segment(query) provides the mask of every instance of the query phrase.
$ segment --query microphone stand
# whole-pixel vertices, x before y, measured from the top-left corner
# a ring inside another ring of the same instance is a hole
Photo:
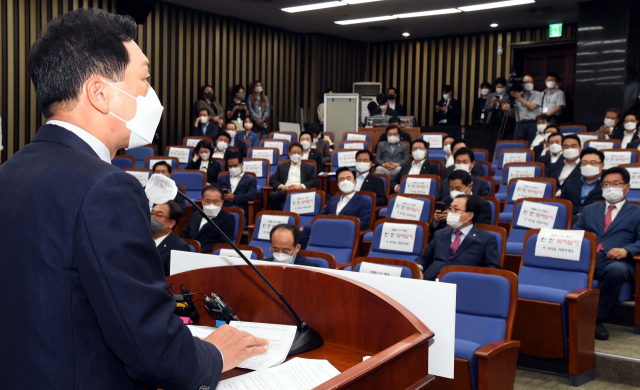
[[[233,242],[220,228],[216,223],[205,214],[203,210],[196,205],[196,203],[180,191],[176,192],[192,205],[218,232],[224,239],[256,274],[261,278],[264,282],[286,306],[297,322],[297,328],[294,340],[288,355],[293,355],[308,351],[322,346],[324,341],[317,331],[310,328],[307,323],[301,320],[295,311],[288,302],[281,294],[268,280],[244,255],[236,246]]]

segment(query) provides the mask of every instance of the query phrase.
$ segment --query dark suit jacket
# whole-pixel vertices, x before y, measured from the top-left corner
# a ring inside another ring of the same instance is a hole
[[[317,169],[315,174],[319,174],[320,172],[324,172],[324,168],[323,159],[322,155],[317,151],[313,149],[309,150],[309,157],[308,159],[316,162]]]
[[[451,257],[450,253],[451,237],[453,229],[447,228],[437,231],[422,255],[417,258],[416,262],[423,267],[424,280],[434,280],[443,268],[450,265],[454,266],[458,265],[484,267],[490,268],[501,269],[500,262],[500,257],[495,236],[478,228],[474,225],[468,235],[464,238],[455,254]]]
[[[234,192],[234,198],[233,202],[225,201],[223,207],[238,207],[244,210],[245,216],[248,216],[248,202],[256,199],[257,193],[257,180],[250,175],[244,174],[240,180]],[[218,186],[223,189],[227,189],[231,190],[230,175],[226,173],[226,175],[221,176],[218,182]]]
[[[490,184],[485,180],[480,177],[471,174],[472,186],[472,194],[479,196],[490,196],[491,193]],[[436,201],[443,202],[450,197],[450,189],[449,182],[447,178],[446,178],[441,181],[440,189],[437,192],[435,197]],[[478,223],[484,223],[483,221]]]
[[[599,201],[603,201],[601,185],[600,184],[600,180],[598,179],[595,186],[588,195],[583,204],[581,200],[582,176],[578,176],[580,177],[568,178],[563,185],[561,194],[558,198],[570,200],[573,205],[573,214],[580,214],[584,207]]]
[[[388,107],[386,112],[384,115],[392,117],[393,116],[399,116],[398,112]],[[379,107],[370,113],[372,115],[370,116],[379,115],[383,115],[382,113],[381,109]]]
[[[212,122],[210,121],[208,125],[207,124],[206,135],[203,131],[203,127],[201,123],[198,123],[198,126],[192,127],[191,134],[191,136],[206,136],[211,137],[214,141],[220,129],[218,123]]]
[[[484,199],[479,198],[480,207],[480,211],[477,216],[476,222],[474,223],[491,225],[492,212],[490,203]],[[443,229],[447,227],[446,221],[442,221],[439,223],[432,223],[429,228],[430,232],[430,236],[434,236],[433,235],[435,231]],[[449,197],[439,201],[444,202],[447,209],[451,206],[452,201],[453,200]]]
[[[640,141],[638,140],[634,141],[636,142],[630,142],[627,146],[628,149],[637,149],[640,145]]]
[[[558,180],[564,166],[564,157],[560,156],[556,163],[553,163],[548,166],[548,169],[545,169],[545,176],[550,178],[554,178],[557,184],[555,190],[564,188],[560,184]],[[565,180],[564,184],[566,184],[566,181],[572,178],[578,177],[579,179],[581,176],[581,172],[579,164],[578,164],[569,175]]]
[[[386,189],[383,180],[380,178],[371,174],[368,174],[365,179],[359,191],[365,191],[374,192],[376,195],[376,206],[383,206],[387,205],[388,201],[386,194]]]
[[[612,132],[611,138],[614,139],[622,141],[624,137],[625,133],[625,131],[623,127],[616,127]],[[638,135],[638,132],[636,131],[633,136],[632,139],[627,146],[628,146],[632,143],[639,141],[640,139]],[[605,141],[607,140],[602,140]]]
[[[484,106],[486,103],[486,98],[478,98],[475,102],[473,108],[472,115],[472,119],[473,123],[477,123],[481,122],[482,114]]]
[[[210,253],[215,245],[226,242],[220,233],[208,222],[200,229],[200,225],[203,218],[199,212],[195,212],[191,216],[185,229],[179,237],[193,239],[199,241],[201,245],[201,253]],[[223,210],[221,210],[216,218],[211,219],[232,241],[235,228],[235,221],[233,216],[229,213]]]
[[[471,175],[480,176],[485,176],[484,173],[482,166],[479,164],[474,164],[474,166],[471,171]],[[447,179],[451,173],[455,170],[455,164],[446,168],[444,173],[443,178]]]
[[[238,138],[237,134],[235,140],[234,138],[234,143],[233,147],[237,148],[239,153],[245,158],[247,157],[248,150],[247,145],[244,141],[240,141],[244,138]],[[226,163],[227,157],[229,150],[225,151],[224,159]]]
[[[172,232],[157,246],[158,252],[159,253],[163,264],[165,276],[170,276],[170,260],[171,250],[176,250],[190,252],[190,247],[185,241],[178,237]]]
[[[325,140],[321,139],[319,139],[316,144],[316,148],[322,150],[322,156],[323,163],[327,163],[331,162],[331,150],[329,145]],[[323,168],[320,172],[324,172],[324,165]]]
[[[408,175],[411,169],[412,161],[403,165],[400,170],[399,174],[394,178],[392,178],[391,188],[392,192],[395,192],[395,187],[400,184],[401,180],[403,176]],[[421,168],[420,175],[426,175],[426,174],[439,176],[438,169],[437,165],[429,162],[427,159],[423,164]]]
[[[541,156],[542,158],[542,153],[544,150],[544,143],[539,145],[538,145],[533,148],[534,154],[534,159],[536,162],[540,162],[539,160]]]
[[[0,357],[0,385],[3,389],[70,388],[115,389],[197,388],[203,384],[216,386],[222,367],[222,357],[217,348],[194,337],[174,313],[176,302],[165,290],[166,284],[162,262],[149,230],[150,223],[149,204],[142,186],[133,176],[99,159],[91,147],[74,134],[54,124],[40,127],[34,139],[0,167],[0,204],[12,207],[0,207],[0,219],[11,222],[0,225],[0,275],[4,275],[0,290],[6,296],[28,287],[28,302],[15,306],[10,313],[16,320],[0,320],[0,344],[4,353]]]
[[[435,111],[434,118],[434,125],[445,125],[449,126],[454,125],[460,125],[461,107],[460,103],[458,100],[451,98],[449,101],[447,108],[448,108],[447,112],[445,113],[441,111]],[[442,107],[446,104],[444,100],[441,100],[436,104]],[[448,121],[445,123],[438,123],[445,118]]]
[[[406,144],[399,142],[398,143],[392,152],[388,142],[379,143],[378,147],[376,151],[376,166],[379,166],[387,162],[394,162],[399,164],[404,165],[411,161],[409,149]]]
[[[301,265],[305,266],[318,267],[318,265],[312,261],[308,259],[299,253],[297,253],[293,263],[295,265]],[[265,261],[269,261],[273,262],[274,261],[274,257],[270,257],[263,260]]]
[[[286,184],[289,174],[289,170],[292,163],[283,163],[278,166],[275,173],[271,177],[269,181],[269,185],[273,187],[276,192],[280,186]],[[301,163],[301,183],[308,189],[319,186],[319,180],[312,166],[308,164]]]
[[[602,249],[596,256],[596,265],[606,260],[606,255],[612,248],[624,248],[629,252],[629,256],[625,259],[621,260],[629,268],[631,275],[635,278],[636,273],[633,257],[640,252],[640,206],[632,204],[627,200],[605,233],[604,231],[604,221],[606,206],[605,202],[590,205],[584,208],[582,213],[573,228],[575,230],[584,230],[594,233],[597,239],[597,243],[603,243]]]
[[[186,211],[186,205],[184,197],[180,196],[182,195],[177,194],[173,201],[182,209],[183,213],[187,212]],[[179,189],[177,190],[181,192],[181,190]]]
[[[396,101],[398,100],[396,98],[395,108],[392,109],[397,113],[397,116],[405,116],[406,114],[405,110],[403,106],[403,105]],[[389,108],[390,109],[391,109],[390,105]]]
[[[214,184],[218,182],[218,176],[221,171],[218,162],[211,159],[208,165],[206,174],[207,178],[207,183]],[[191,160],[184,169],[199,170],[200,168],[201,160],[198,156],[198,158],[195,162]]]
[[[361,195],[355,193],[353,197],[344,207],[339,214],[336,214],[337,208],[337,204],[342,196],[340,195],[332,196],[327,202],[324,208],[321,210],[320,215],[340,215],[353,216],[359,218],[361,222],[360,226],[361,230],[367,229],[368,227],[372,212],[370,203]]]

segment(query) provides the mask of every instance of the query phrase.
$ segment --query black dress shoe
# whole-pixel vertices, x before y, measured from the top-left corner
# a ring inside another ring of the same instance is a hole
[[[598,340],[608,340],[609,338],[609,334],[607,330],[605,329],[601,320],[597,320],[595,332],[595,338]]]

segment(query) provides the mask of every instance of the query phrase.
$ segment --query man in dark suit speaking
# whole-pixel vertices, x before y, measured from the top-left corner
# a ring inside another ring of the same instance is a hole
[[[233,368],[249,357],[264,353],[268,342],[226,326],[221,327],[204,340],[193,337],[180,318],[174,315],[176,301],[165,291],[166,281],[161,260],[150,232],[150,214],[148,201],[140,184],[134,177],[111,165],[110,160],[120,148],[134,148],[151,142],[163,111],[160,101],[149,84],[149,61],[134,41],[137,27],[132,18],[96,10],[78,9],[51,22],[32,47],[29,59],[29,70],[39,106],[48,121],[31,141],[0,168],[0,220],[12,222],[0,227],[0,292],[7,297],[23,290],[25,299],[0,320],[0,389],[68,389],[75,388],[108,389],[215,389],[223,371]]]

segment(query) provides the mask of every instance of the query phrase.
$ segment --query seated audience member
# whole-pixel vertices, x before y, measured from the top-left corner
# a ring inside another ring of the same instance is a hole
[[[301,144],[297,142],[293,142],[290,146],[289,151],[289,158],[291,162],[279,164],[276,171],[271,177],[268,184],[273,187],[274,191],[269,196],[269,200],[272,210],[281,210],[281,204],[286,201],[287,192],[291,190],[300,190],[313,188],[319,186],[319,180],[312,165],[308,164],[302,163],[303,148]]]
[[[376,153],[376,166],[375,173],[380,174],[386,174],[392,177],[396,176],[400,171],[401,167],[409,162],[409,149],[405,144],[400,142],[399,132],[401,128],[395,125],[391,125],[386,128],[386,132],[388,139],[387,141],[378,145]]]
[[[221,189],[217,186],[206,186],[202,192],[202,208],[205,214],[232,240],[235,228],[235,221],[233,216],[222,209],[223,201],[223,194]],[[215,245],[223,243],[227,243],[217,229],[213,226],[198,212],[194,212],[188,222],[187,226],[179,237],[193,239],[199,241],[201,245],[201,253],[210,253]]]
[[[374,114],[372,113],[378,109],[378,106],[376,102],[372,101],[368,103],[367,107],[369,114],[369,116],[373,116]]]
[[[537,158],[537,162],[542,162],[545,167],[545,173],[549,170],[550,165],[557,162],[562,156],[562,142],[564,139],[563,133],[557,132],[557,129],[553,127],[549,127],[549,129],[556,129],[556,131],[551,133],[546,133],[549,135],[545,144],[543,151],[541,151],[541,155]]]
[[[454,165],[454,161],[452,148],[452,144],[455,140],[452,136],[448,136],[443,139],[443,151],[445,152],[446,156],[446,160],[445,167],[447,168],[453,165]]]
[[[439,176],[438,166],[428,161],[429,143],[421,139],[415,140],[412,145],[412,154],[413,160],[404,164],[394,178],[392,175],[392,181],[391,186],[396,193],[400,191],[401,186],[400,186],[402,177],[406,175],[422,175],[426,174]]]
[[[446,168],[443,177],[448,177],[455,168],[454,166],[455,162],[455,153],[462,148],[467,148],[466,141],[463,139],[455,139],[451,144],[452,159],[454,163]],[[484,172],[481,164],[474,164],[472,168],[471,173],[476,176],[484,176]]]
[[[207,185],[215,184],[218,180],[218,174],[222,171],[218,163],[213,158],[214,149],[209,142],[203,140],[198,143],[194,149],[193,158],[187,165],[185,169],[198,170],[206,172],[207,178]]]
[[[499,253],[495,236],[474,226],[477,221],[477,216],[480,211],[479,197],[464,195],[456,198],[452,203],[446,218],[448,227],[436,232],[423,253],[415,260],[422,269],[425,280],[435,280],[444,267],[457,265],[483,267],[501,269]]]
[[[451,202],[458,197],[464,195],[474,195],[478,196],[479,210],[476,214],[476,219],[475,223],[487,224],[491,224],[492,213],[491,206],[488,201],[479,197],[476,190],[476,182],[471,180],[483,179],[476,177],[475,179],[464,170],[455,170],[441,184],[441,188],[437,195],[436,200],[438,202],[444,203],[444,211],[436,210],[434,214],[432,225],[430,227],[430,234],[432,235],[434,231],[439,230],[446,227],[447,210],[451,207]]]
[[[399,114],[393,109],[389,108],[388,103],[388,98],[386,94],[381,93],[376,96],[376,100],[378,105],[378,108],[374,110],[371,114],[373,115],[396,116]]]
[[[403,106],[399,103],[397,97],[399,96],[395,87],[390,87],[387,91],[387,95],[389,108],[395,111],[396,111],[398,116],[405,116],[405,110]]]
[[[622,140],[624,133],[624,128],[620,125],[619,121],[620,117],[620,110],[617,108],[611,108],[607,110],[605,115],[604,124],[598,127],[593,129],[601,135],[606,139],[612,138],[615,139]]]
[[[397,125],[400,129],[400,141],[405,141],[411,144],[412,140],[410,134],[402,129],[400,120],[398,116],[394,116],[389,118],[389,126],[393,125]],[[387,136],[386,132],[381,134],[377,144],[376,149],[381,142],[386,142],[387,140]]]
[[[222,189],[224,202],[223,207],[237,207],[242,209],[245,215],[245,219],[248,218],[248,202],[256,199],[257,193],[257,180],[253,176],[245,174],[243,170],[243,156],[237,152],[229,152],[227,163],[229,173],[220,177],[218,181],[218,186]]]
[[[319,174],[320,172],[324,172],[324,167],[323,158],[320,152],[312,148],[313,140],[313,134],[308,131],[303,131],[300,135],[300,143],[303,147],[304,150],[303,155],[303,160],[310,160],[316,162],[316,174]]]
[[[556,180],[557,184],[556,188],[558,195],[565,181],[570,178],[580,177],[580,160],[579,158],[582,151],[580,138],[576,134],[565,135],[562,142],[562,155],[556,162],[549,165],[549,169],[545,171],[545,176]]]
[[[360,219],[360,229],[367,229],[371,218],[372,206],[370,202],[366,200],[364,196],[358,194],[355,190],[356,183],[355,172],[348,167],[341,167],[336,172],[336,179],[340,190],[342,194],[330,197],[325,206],[321,211],[319,215],[343,215],[356,217]],[[301,242],[302,248],[306,248],[311,232],[311,227],[301,227]]]
[[[244,131],[237,134],[235,139],[244,139],[248,140],[250,144],[250,148],[254,148],[259,147],[260,140],[260,136],[256,133],[251,130],[255,127],[255,122],[250,116],[245,118],[243,125]]]
[[[190,248],[186,242],[174,234],[173,230],[183,216],[183,213],[179,206],[173,201],[168,201],[167,203],[154,205],[151,214],[151,223],[150,228],[163,264],[165,276],[169,276],[170,272],[170,258],[172,250],[184,251],[189,252]]]
[[[228,147],[233,147],[237,148],[239,153],[245,158],[247,157],[247,153],[248,149],[246,143],[242,141],[236,142],[237,135],[236,128],[236,123],[232,122],[228,122],[225,126],[225,131],[219,132],[216,143],[216,145],[221,152],[222,152],[222,148],[218,147],[218,142],[226,142],[226,147],[224,151],[226,153]]]
[[[357,173],[355,190],[358,192],[361,191],[366,191],[376,193],[376,206],[386,206],[388,202],[385,185],[382,179],[370,173],[370,169],[375,165],[372,152],[366,150],[361,150],[356,153],[356,169]]]
[[[160,161],[155,163],[152,170],[154,174],[161,174],[169,178],[171,177],[171,169],[172,171],[171,165],[164,161]],[[185,200],[180,194],[176,194],[174,201],[181,209],[184,213],[186,211],[186,207]],[[180,191],[180,188],[177,189]]]
[[[640,139],[638,136],[638,118],[636,114],[629,114],[624,117],[623,129],[624,127],[624,133],[621,140],[621,149],[630,148],[638,148],[638,142]]]
[[[549,138],[551,134],[555,133],[559,133],[558,128],[554,126],[547,126],[544,131],[544,137],[543,141],[532,149],[534,152],[534,160],[537,161],[541,156],[546,155],[549,147]],[[559,152],[555,154],[559,157]],[[561,151],[561,145],[559,150]]]
[[[193,127],[190,136],[207,136],[212,138],[212,139],[216,137],[218,132],[220,128],[219,123],[215,121],[210,117],[207,109],[203,108],[198,112],[198,116]]]
[[[573,205],[573,220],[574,224],[584,207],[603,200],[600,178],[604,165],[604,154],[599,150],[592,148],[587,148],[582,151],[580,158],[580,176],[567,179],[562,188],[561,193],[558,197],[562,199],[566,199],[571,201]]]
[[[309,132],[313,135],[313,140],[311,148],[316,149],[320,149],[322,152],[322,159],[323,163],[327,163],[331,162],[332,155],[330,147],[332,144],[329,137],[322,137],[322,126],[319,124],[313,123],[304,125],[305,131]],[[325,169],[318,169],[321,173]]]
[[[438,102],[435,107],[435,112],[434,125],[444,125],[446,126],[457,125],[460,123],[461,110],[461,106],[459,101],[453,98],[453,88],[450,84],[443,87],[443,99]]]
[[[632,282],[635,278],[635,265],[633,257],[640,252],[640,206],[632,204],[626,200],[626,196],[630,189],[630,176],[627,170],[623,168],[615,167],[604,171],[601,177],[603,195],[605,202],[593,204],[585,207],[573,229],[586,231],[595,234],[598,242],[596,249],[597,253],[594,279],[599,281],[600,294],[595,338],[601,340],[607,340],[609,335],[603,324],[613,305],[617,302],[620,295],[622,285],[626,282]]]
[[[264,261],[274,261],[283,264],[290,264],[317,267],[318,265],[310,260],[309,260],[299,253],[301,249],[300,240],[300,231],[296,226],[289,224],[281,224],[273,227],[270,233],[270,238],[271,250],[274,256],[264,259]]]
[[[543,114],[539,114],[536,119],[536,127],[537,131],[527,134],[527,138],[524,139],[529,143],[529,149],[532,150],[539,145],[544,144],[545,140],[545,133],[550,124],[549,123],[547,115]]]
[[[459,148],[454,155],[454,170],[446,178],[442,180],[440,188],[436,195],[436,201],[445,201],[449,196],[449,188],[448,177],[454,172],[459,171],[463,171],[470,174],[470,179],[473,185],[474,191],[474,195],[481,196],[490,196],[491,192],[490,184],[482,178],[472,173],[475,165],[475,159],[473,151],[467,148]]]
[[[482,82],[480,86],[481,95],[474,104],[472,114],[472,120],[474,124],[483,124],[485,118],[484,107],[487,103],[487,96],[491,93],[492,85],[487,82]]]

